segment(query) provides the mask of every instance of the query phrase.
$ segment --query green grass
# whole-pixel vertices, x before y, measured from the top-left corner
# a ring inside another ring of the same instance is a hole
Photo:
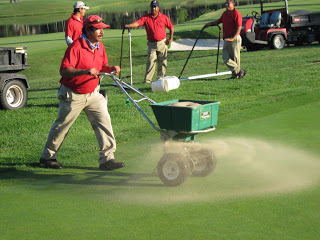
[[[20,0],[20,3],[10,4],[10,0],[0,0],[0,13],[1,25],[6,25],[14,23],[17,24],[32,24],[30,25],[52,23],[67,20],[72,12],[74,1],[56,0],[49,1],[27,0]],[[121,0],[116,2],[109,0],[89,0],[85,2],[90,8],[87,12],[87,14],[95,14],[101,12],[118,12],[148,10],[150,1],[140,0]],[[161,0],[161,9],[166,9],[178,6],[185,7],[201,5],[205,4],[209,5],[216,4],[223,4],[224,1],[218,0],[207,0],[183,1]],[[301,9],[315,12],[320,10],[320,8],[317,0],[308,0],[302,5],[300,0],[289,0],[289,8],[290,12]],[[240,2],[241,6],[236,8],[243,9],[242,13],[245,15],[250,14],[252,10],[260,12],[260,8],[259,5],[244,5]],[[265,4],[266,7],[276,8],[285,6],[283,2],[276,2],[278,3]]]
[[[50,1],[26,0],[20,0],[20,3],[10,4],[10,0],[0,0],[0,17],[2,25],[15,23],[24,24],[29,24],[50,23],[64,20],[68,18],[73,11],[73,5],[75,1],[56,0]],[[87,12],[87,14],[92,14],[100,12],[118,12],[148,10],[149,8],[150,1],[140,0],[122,0],[118,1],[104,0],[89,0],[84,2],[91,8]],[[164,9],[171,8],[177,6],[194,6],[202,4],[211,4],[220,3],[220,0],[209,0],[183,1],[161,0],[161,8]]]
[[[241,55],[242,67],[249,72],[243,80],[232,80],[226,76],[217,78],[183,81],[178,89],[165,93],[152,93],[149,87],[142,84],[145,69],[146,39],[144,30],[133,30],[133,42],[134,86],[157,102],[174,99],[214,100],[221,101],[216,132],[198,135],[197,140],[214,150],[218,160],[217,170],[207,178],[191,178],[183,185],[173,188],[164,187],[159,178],[151,174],[162,154],[162,147],[158,134],[133,106],[125,106],[126,96],[112,85],[111,79],[104,78],[101,86],[108,91],[109,109],[118,146],[115,158],[126,163],[126,167],[113,173],[98,171],[98,145],[90,125],[85,115],[81,114],[71,129],[58,155],[65,168],[58,171],[41,168],[37,163],[50,128],[57,115],[58,102],[56,98],[59,78],[59,66],[66,47],[62,33],[0,39],[0,47],[27,45],[30,69],[23,71],[30,84],[28,106],[18,111],[0,111],[0,190],[1,220],[0,225],[1,239],[254,239],[319,239],[320,208],[319,204],[320,132],[319,122],[320,112],[319,44],[302,47],[289,47],[279,51],[269,50],[250,52],[243,50]],[[194,51],[183,76],[189,76],[215,72],[216,51]],[[107,30],[103,42],[107,47],[107,52],[111,65],[119,64],[121,34],[120,30]],[[189,52],[169,52],[168,75],[178,76]],[[176,26],[176,33],[182,33],[188,29],[199,31],[203,24],[217,15],[208,14],[187,24]],[[153,113],[147,103],[140,103],[148,116],[154,121]],[[128,60],[126,50],[122,74],[128,74]],[[227,71],[220,57],[219,71]]]

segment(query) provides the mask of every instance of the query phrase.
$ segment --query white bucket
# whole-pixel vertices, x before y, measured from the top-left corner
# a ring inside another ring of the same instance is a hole
[[[151,86],[152,92],[168,92],[168,85],[167,81],[162,78],[163,79],[160,79],[151,83]]]
[[[168,76],[163,78],[156,80],[158,81],[152,82],[151,86],[152,92],[167,92],[174,89],[178,88],[180,85],[180,81],[177,77],[173,76]]]
[[[179,88],[180,84],[180,79],[179,81],[178,77],[174,76],[168,76],[163,78],[167,81],[168,87],[168,91]]]

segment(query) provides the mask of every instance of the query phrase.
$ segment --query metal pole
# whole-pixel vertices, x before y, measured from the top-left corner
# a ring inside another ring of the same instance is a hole
[[[288,4],[287,0],[285,0],[285,5],[287,16],[289,13]]]
[[[122,69],[122,61],[123,51],[123,47],[124,35],[125,27],[122,32],[122,38],[121,49],[120,62],[119,66],[120,64],[120,69]],[[120,70],[119,77],[121,80],[121,72]]]
[[[130,29],[131,28],[127,27],[123,29],[122,34],[121,52],[120,61],[120,68],[122,68],[123,54],[123,50],[124,34],[125,30],[128,29],[129,39],[129,56],[130,72],[130,82],[131,86],[133,85],[132,68],[132,57],[131,40],[131,34]],[[121,73],[120,71],[119,77],[121,80]]]
[[[132,98],[124,88],[123,85],[127,86],[129,88],[137,93],[143,97],[151,103],[156,103],[156,102],[146,96],[139,91],[124,82],[120,79],[117,78],[111,73],[112,74],[101,72],[98,75],[105,76],[103,75],[111,77],[115,83],[123,92],[129,99],[138,110],[146,119],[152,127],[158,131],[162,131],[162,130],[155,126],[153,123],[143,111],[139,106],[136,101]]]
[[[187,59],[181,72],[179,76],[179,80],[180,79],[185,68],[192,53],[195,46],[196,45],[201,33],[202,33],[202,32],[206,27],[204,26],[200,31],[194,44]],[[219,56],[220,42],[221,34],[221,30],[220,26],[217,25],[218,29],[219,27],[219,31],[218,48],[217,58],[216,69],[216,75],[218,72],[218,60]]]
[[[132,53],[131,49],[132,51],[131,46],[131,35],[130,28],[126,28],[128,29],[129,39],[129,53],[130,69],[130,82],[131,86],[133,86],[132,71]]]
[[[204,26],[200,31],[194,44],[191,51],[190,52],[188,57],[181,72],[179,76],[179,80],[180,79],[185,68],[191,55],[196,44],[198,40],[200,35],[202,32],[206,27]]]
[[[218,45],[217,59],[216,64],[216,75],[218,72],[218,64],[219,56],[220,42],[221,34],[221,30],[220,26],[216,26],[219,28],[219,32]]]

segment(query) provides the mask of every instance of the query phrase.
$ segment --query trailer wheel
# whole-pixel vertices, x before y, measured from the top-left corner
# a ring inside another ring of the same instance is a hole
[[[0,91],[0,107],[1,109],[12,110],[20,109],[26,106],[28,97],[28,94],[27,89],[23,82],[19,80],[10,80],[10,81],[6,83],[2,91]]]
[[[163,156],[160,160],[158,164],[157,169],[159,176],[160,179],[165,185],[170,186],[177,186],[185,182],[190,175],[190,168],[189,163],[185,158],[183,155],[176,153],[168,153]]]
[[[275,35],[272,39],[271,46],[273,49],[277,49],[279,50],[284,48],[286,43],[286,42],[283,36],[278,34],[279,35]]]
[[[201,149],[189,153],[191,158],[194,163],[194,168],[192,174],[194,176],[200,177],[204,177],[207,176],[213,172],[215,168],[217,163],[216,158],[213,152],[209,149]]]

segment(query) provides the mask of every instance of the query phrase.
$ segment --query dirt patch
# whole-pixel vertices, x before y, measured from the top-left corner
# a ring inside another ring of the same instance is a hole
[[[170,51],[187,51],[191,50],[196,40],[197,39],[179,39],[177,40],[172,42],[170,47],[169,50]],[[198,39],[196,46],[195,45],[194,50],[205,50],[218,49],[218,43],[219,43],[218,39]],[[224,41],[222,40],[220,40],[220,49],[224,48],[223,47]]]

